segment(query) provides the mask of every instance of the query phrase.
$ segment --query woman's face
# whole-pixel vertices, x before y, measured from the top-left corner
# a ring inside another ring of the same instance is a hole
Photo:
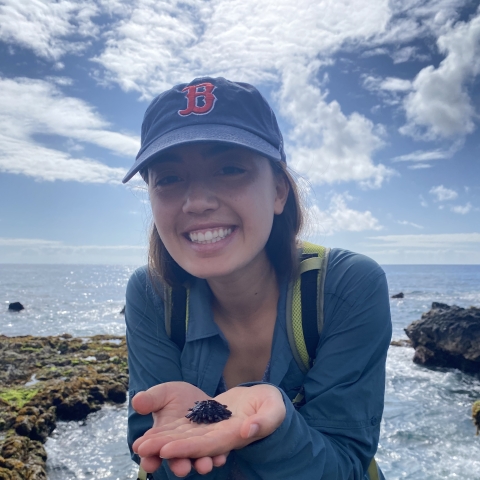
[[[244,148],[215,143],[203,143],[172,147],[149,167],[148,178],[149,191],[155,225],[162,241],[170,254],[181,267],[194,276],[204,278],[222,277],[243,269],[259,258],[265,258],[263,252],[271,231],[274,215],[282,213],[288,193],[288,184],[282,176],[275,176],[267,159]]]

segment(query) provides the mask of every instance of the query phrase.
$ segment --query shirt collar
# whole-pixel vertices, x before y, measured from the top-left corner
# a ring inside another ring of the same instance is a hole
[[[188,309],[189,315],[186,341],[192,341],[216,335],[222,335],[221,331],[214,320],[211,305],[212,294],[209,286],[206,280],[197,278],[193,282],[190,288]],[[285,309],[288,283],[285,279],[280,282],[279,288],[280,290],[277,313],[277,323],[281,329],[285,329]]]
[[[211,291],[206,280],[196,278],[190,288],[188,308],[189,315],[187,332],[186,337],[186,341],[193,341],[221,334],[220,330],[213,318],[213,312],[211,306]]]

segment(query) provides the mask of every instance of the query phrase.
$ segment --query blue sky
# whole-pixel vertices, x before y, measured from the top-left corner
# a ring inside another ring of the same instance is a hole
[[[153,96],[175,84],[207,74],[255,84],[272,104],[284,134],[289,166],[296,171],[305,192],[309,223],[303,237],[328,246],[346,248],[369,255],[382,264],[411,263],[480,263],[480,8],[477,0],[359,0],[315,1],[197,0],[159,2],[151,0],[0,0],[0,263],[145,263],[147,235],[151,220],[148,197],[138,177],[126,187],[119,182],[137,154],[142,115]]]

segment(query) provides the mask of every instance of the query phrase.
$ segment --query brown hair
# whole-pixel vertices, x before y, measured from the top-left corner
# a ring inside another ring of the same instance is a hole
[[[297,236],[303,224],[303,210],[300,199],[298,186],[284,162],[269,161],[274,174],[284,176],[290,187],[284,210],[280,215],[275,215],[270,235],[265,246],[266,254],[274,269],[278,279],[285,276],[292,278],[296,277],[298,264],[297,241]],[[153,222],[149,240],[148,265],[149,275],[154,285],[159,286],[165,283],[172,287],[188,284],[193,276],[183,269],[170,255],[157,232],[156,226]],[[139,171],[142,177],[148,185],[148,167]]]

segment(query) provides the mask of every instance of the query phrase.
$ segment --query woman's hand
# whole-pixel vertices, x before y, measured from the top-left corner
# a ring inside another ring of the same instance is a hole
[[[132,406],[140,414],[152,414],[154,422],[152,429],[148,430],[145,435],[134,442],[133,449],[136,453],[139,445],[146,439],[162,431],[166,425],[183,424],[185,419],[184,417],[189,408],[193,406],[195,401],[206,400],[211,398],[198,388],[186,382],[169,382],[153,387],[146,391],[138,393],[132,400]],[[222,466],[226,461],[226,455],[220,455],[215,457],[199,458],[193,464],[194,468],[200,473],[208,473],[215,466]],[[192,462],[187,458],[173,459],[169,460],[169,466],[176,476],[182,477],[188,474],[192,468]],[[146,472],[153,472],[160,467],[162,460],[157,454],[149,456],[142,456],[141,465]]]
[[[168,418],[173,419],[173,413],[178,414],[177,419],[153,428],[135,442],[133,446],[135,452],[143,458],[156,458],[172,459],[176,462],[180,462],[184,459],[201,459],[204,463],[206,458],[216,459],[226,457],[231,450],[242,448],[251,443],[269,435],[277,429],[285,418],[286,410],[281,393],[275,386],[261,384],[249,387],[235,387],[220,395],[214,399],[226,406],[232,413],[232,417],[227,420],[211,424],[196,424],[183,417],[193,405],[195,400],[205,400],[209,398],[202,391],[202,396],[193,397],[171,400],[171,404],[186,406],[182,411],[177,407],[169,412]],[[212,459],[212,465],[209,471],[216,464]],[[202,469],[201,473],[208,473]]]

